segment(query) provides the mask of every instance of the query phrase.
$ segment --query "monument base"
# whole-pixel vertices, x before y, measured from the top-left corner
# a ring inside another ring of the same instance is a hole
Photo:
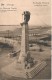
[[[2,72],[10,76],[18,77],[25,78],[32,78],[37,74],[47,65],[45,61],[37,61],[37,62],[32,68],[28,69],[19,68],[19,66],[20,68],[19,63],[15,63],[17,62],[15,60],[12,64],[8,65],[1,69]],[[15,65],[17,64],[17,66]],[[21,67],[22,67],[22,66],[21,65]]]

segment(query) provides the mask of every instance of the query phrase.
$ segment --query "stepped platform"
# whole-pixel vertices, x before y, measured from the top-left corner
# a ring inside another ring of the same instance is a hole
[[[46,64],[47,65],[45,61],[37,61],[37,65],[36,63],[32,68],[28,69],[22,69],[24,68],[21,69],[16,67],[20,67],[18,62],[17,64],[15,60],[14,62],[2,68],[1,71],[6,74],[10,76],[18,77],[25,78],[32,78],[38,74],[41,70],[45,68]]]

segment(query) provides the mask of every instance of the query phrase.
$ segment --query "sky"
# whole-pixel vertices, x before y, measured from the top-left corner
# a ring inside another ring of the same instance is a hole
[[[50,7],[51,3],[51,0],[0,0],[0,8],[1,8],[5,7],[3,8],[9,8],[7,7],[12,8],[10,7],[15,8],[16,8],[16,11],[1,11],[1,9],[0,10],[0,25],[20,25],[21,22],[23,22],[23,18],[22,15],[23,11],[27,11],[26,10],[30,11],[31,15],[30,22],[29,20],[29,25],[45,25],[43,24],[51,25],[50,21],[51,23],[50,19],[51,21],[51,11],[50,13],[51,9]],[[12,26],[8,27],[10,26],[5,27],[7,26],[0,26],[0,30],[14,29],[17,28],[13,26],[12,28]],[[4,4],[4,6],[1,6],[1,4]],[[13,3],[13,6],[12,5]],[[41,5],[42,5],[42,6],[41,7]]]

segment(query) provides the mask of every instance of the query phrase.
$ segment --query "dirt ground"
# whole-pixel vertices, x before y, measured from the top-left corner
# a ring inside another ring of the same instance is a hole
[[[34,57],[35,61],[36,59],[41,60],[42,60],[46,61],[47,65],[44,69],[37,74],[33,79],[27,79],[19,78],[11,76],[8,75],[2,72],[1,73],[1,68],[7,65],[12,63],[12,62],[18,58],[18,56],[16,57],[12,57],[12,58],[7,54],[11,53],[11,50],[9,48],[5,50],[6,49],[1,49],[0,47],[0,80],[35,80],[35,79],[39,80],[42,79],[40,80],[44,79],[47,80],[45,79],[50,79],[51,77],[51,48],[46,46],[42,46],[42,51],[40,53],[39,49],[34,50],[30,50],[31,56]],[[34,47],[35,47],[35,46],[34,45]]]

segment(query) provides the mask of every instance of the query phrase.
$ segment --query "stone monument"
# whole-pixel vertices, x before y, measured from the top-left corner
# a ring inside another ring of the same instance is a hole
[[[23,67],[21,65],[21,69],[22,68],[25,67],[23,68],[27,68],[28,64],[30,68],[33,63],[33,59],[30,55],[29,50],[29,34],[27,33],[29,33],[28,29],[29,31],[28,26],[28,22],[30,18],[30,12],[28,11],[24,11],[23,16],[24,14],[24,21],[25,22],[21,23],[22,28],[22,32],[21,43],[21,51],[18,61],[20,64],[20,66],[22,63]]]
[[[21,44],[21,52],[20,52],[18,60],[15,61],[9,65],[3,68],[2,67],[2,71],[11,76],[19,77],[26,78],[32,78],[38,73],[46,66],[46,62],[44,61],[37,61],[39,60],[34,61],[36,60],[32,58],[29,51],[29,34],[27,33],[29,33],[28,29],[29,31],[28,26],[28,22],[30,19],[30,12],[28,11],[24,11],[24,13],[22,14],[24,17],[24,21],[25,22],[21,23],[22,31]]]

